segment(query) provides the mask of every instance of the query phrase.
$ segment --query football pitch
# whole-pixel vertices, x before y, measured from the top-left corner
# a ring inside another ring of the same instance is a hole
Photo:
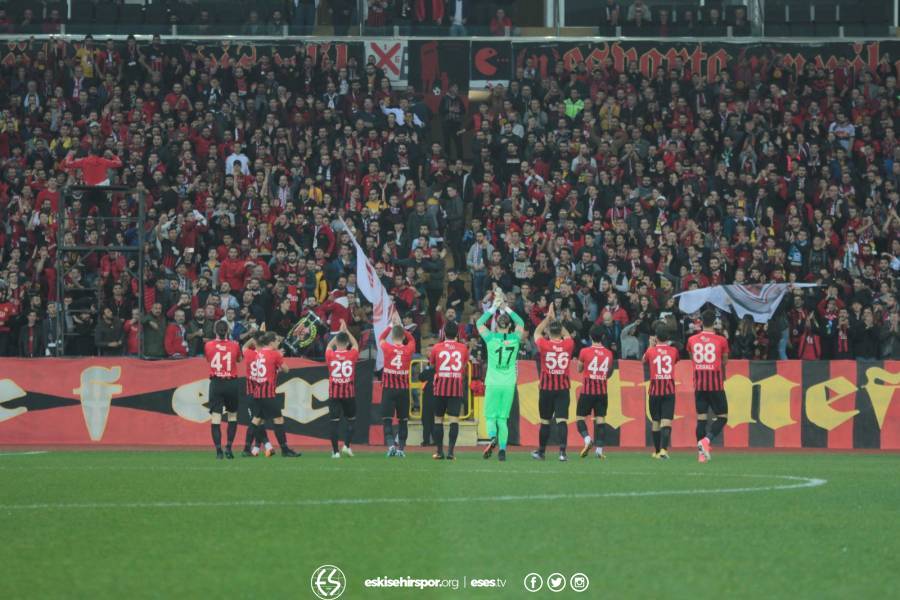
[[[508,462],[484,461],[476,451],[462,451],[456,462],[435,461],[425,452],[389,459],[373,451],[335,461],[322,451],[307,452],[301,459],[245,458],[217,462],[210,451],[0,453],[1,598],[315,598],[313,573],[323,564],[339,567],[345,578],[321,578],[320,592],[346,598],[776,598],[896,598],[900,581],[900,455],[849,453],[716,453],[711,464],[699,465],[693,452],[675,452],[671,461],[653,461],[648,454],[610,450],[608,460],[570,458],[570,463],[533,461],[525,452],[512,452]],[[530,573],[544,582],[538,591],[529,594]],[[582,593],[572,591],[572,583],[589,587]],[[383,587],[401,584],[441,587]]]

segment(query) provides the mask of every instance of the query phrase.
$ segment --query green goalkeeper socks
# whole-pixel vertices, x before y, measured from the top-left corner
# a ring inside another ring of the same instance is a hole
[[[501,451],[506,449],[508,441],[509,434],[508,429],[508,425],[506,420],[501,419],[497,423],[497,427],[499,431],[499,448]]]
[[[488,418],[487,421],[487,434],[489,439],[493,439],[497,436],[498,426],[498,420]]]

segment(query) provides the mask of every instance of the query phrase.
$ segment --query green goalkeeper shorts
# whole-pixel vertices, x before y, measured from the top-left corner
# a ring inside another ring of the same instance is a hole
[[[485,396],[484,413],[486,419],[508,419],[511,411],[515,395],[516,387],[515,383],[509,384],[486,383]]]

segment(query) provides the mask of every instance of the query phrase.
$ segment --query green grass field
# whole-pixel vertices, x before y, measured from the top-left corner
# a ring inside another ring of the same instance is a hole
[[[423,452],[392,460],[374,452],[336,461],[319,451],[298,459],[262,458],[216,461],[210,452],[53,452],[42,454],[0,453],[0,598],[275,598],[314,598],[310,578],[319,565],[336,565],[346,574],[347,588],[342,598],[736,598],[890,598],[900,593],[900,454],[718,453],[709,465],[697,465],[694,453],[679,452],[668,462],[652,461],[647,454],[611,451],[609,460],[534,461],[524,453],[513,453],[505,465],[465,451],[455,463],[436,462]],[[526,592],[523,581],[532,571],[541,575],[585,573],[591,582],[586,593]],[[459,589],[366,589],[366,578],[403,577],[459,580]],[[500,589],[463,588],[463,578],[506,580]]]

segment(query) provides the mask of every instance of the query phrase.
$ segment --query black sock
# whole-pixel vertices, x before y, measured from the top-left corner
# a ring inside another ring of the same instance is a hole
[[[275,431],[275,435],[281,449],[283,450],[288,448],[284,424],[272,424]]]
[[[715,439],[721,432],[728,421],[727,417],[716,417],[714,421],[712,422],[709,435],[710,440]]]
[[[435,443],[437,450],[438,455],[443,453],[444,429],[443,423],[434,423],[432,430],[432,441]]]
[[[350,447],[352,442],[353,434],[354,430],[355,418],[351,418],[347,420],[345,436],[345,446]]]
[[[604,443],[606,427],[606,423],[599,423],[595,422],[594,429],[595,445],[599,447],[603,447]]]
[[[407,437],[408,437],[408,419],[401,419],[399,423],[399,447],[401,450],[405,449]]]
[[[706,420],[702,420],[698,419],[696,426],[696,437],[697,441],[699,441],[706,436],[706,427],[707,423]]]
[[[671,433],[671,426],[663,426],[660,430],[660,445],[662,449],[668,450],[670,445]]]
[[[214,423],[216,424],[211,424],[211,430],[213,442],[216,449],[219,450],[221,449],[221,429],[219,423]]]
[[[391,419],[383,419],[383,427],[386,446],[387,444],[389,446],[394,444],[393,424]]]
[[[539,431],[539,450],[542,455],[545,451],[550,434],[550,425],[541,423]]]
[[[576,426],[578,431],[582,438],[588,436],[588,432],[586,422],[583,420],[576,420]]]
[[[255,439],[256,431],[255,433],[256,427],[252,422],[248,424],[246,433],[245,444],[245,451],[250,451],[252,443]]]
[[[338,453],[339,427],[339,420],[330,420],[330,436],[333,453]]]
[[[559,444],[560,442],[560,452],[565,452],[566,451],[568,431],[567,424],[566,422],[557,422],[558,435],[560,436]]]
[[[657,431],[652,431],[652,437],[656,453],[660,452],[661,444],[661,435],[659,430],[655,430]]]
[[[262,423],[257,426],[256,431],[256,436],[257,444],[262,447],[269,441],[268,438],[266,428],[264,423]]]
[[[456,443],[458,438],[459,428],[459,422],[451,422],[449,426],[449,453],[452,454],[454,453]]]
[[[232,447],[236,434],[238,425],[237,421],[229,421],[227,424],[227,442],[226,447],[230,449]]]

